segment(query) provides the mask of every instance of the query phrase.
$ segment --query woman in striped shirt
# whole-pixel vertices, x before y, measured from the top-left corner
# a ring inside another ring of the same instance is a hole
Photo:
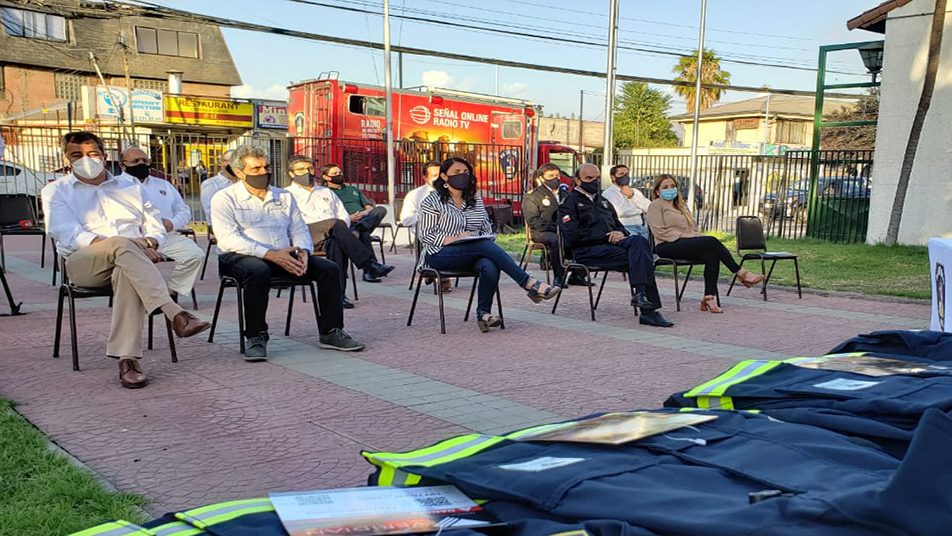
[[[501,324],[501,319],[491,314],[492,301],[498,285],[501,270],[526,290],[530,299],[537,303],[555,297],[560,291],[559,287],[546,285],[521,269],[504,250],[492,240],[490,222],[481,199],[476,195],[477,186],[473,167],[465,159],[449,158],[441,164],[439,177],[433,183],[435,190],[423,200],[419,213],[418,236],[423,248],[421,266],[429,266],[437,270],[474,270],[479,274],[478,287],[477,323],[480,331],[485,332]]]

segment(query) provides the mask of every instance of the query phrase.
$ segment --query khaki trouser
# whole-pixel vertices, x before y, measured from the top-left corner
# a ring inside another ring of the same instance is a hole
[[[70,255],[66,262],[67,275],[73,284],[86,287],[99,287],[111,284],[114,293],[111,327],[107,348],[107,355],[118,357],[142,357],[142,322],[146,313],[161,309],[170,320],[182,310],[172,302],[162,275],[137,244],[130,239],[121,237],[111,237],[81,249]]]
[[[204,257],[204,253],[193,240],[174,232],[167,235],[166,242],[157,250],[161,253],[174,260],[175,264],[173,272],[168,282],[168,288],[185,297],[192,291],[195,281],[200,274]]]

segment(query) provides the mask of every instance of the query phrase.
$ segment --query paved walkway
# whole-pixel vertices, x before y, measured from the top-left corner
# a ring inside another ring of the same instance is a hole
[[[582,288],[568,288],[554,317],[544,305],[535,305],[509,280],[502,283],[507,329],[481,335],[473,322],[461,322],[470,285],[465,281],[447,299],[447,335],[440,335],[435,296],[423,292],[412,328],[405,323],[413,293],[407,290],[412,258],[406,254],[386,257],[399,268],[382,284],[360,284],[357,308],[346,312],[346,329],[369,346],[365,352],[348,354],[319,350],[311,306],[297,300],[290,338],[280,337],[288,296],[273,299],[268,318],[273,330],[270,362],[247,364],[239,357],[234,291],[227,292],[215,345],[200,337],[177,341],[180,363],[170,363],[163,326],[156,330],[156,350],[147,351],[143,363],[152,383],[145,389],[129,392],[118,385],[115,361],[103,357],[110,316],[104,300],[84,300],[78,324],[82,372],[71,371],[67,326],[60,360],[51,359],[57,296],[48,269],[40,269],[36,237],[7,237],[8,278],[27,315],[0,319],[0,395],[19,402],[18,410],[64,448],[124,491],[144,494],[152,514],[223,500],[261,496],[268,492],[361,485],[371,468],[358,454],[362,449],[405,450],[471,431],[494,433],[591,412],[659,407],[670,393],[692,387],[741,359],[823,354],[847,337],[878,329],[928,327],[929,306],[810,295],[773,290],[765,303],[756,291],[741,288],[724,300],[725,314],[713,315],[697,311],[699,280],[691,283],[681,312],[675,312],[671,280],[662,280],[666,316],[678,324],[672,329],[645,328],[634,322],[626,288],[617,273],[610,278],[594,323],[588,320],[587,293]],[[205,281],[199,282],[200,316],[210,317],[217,291],[217,263],[212,258]]]

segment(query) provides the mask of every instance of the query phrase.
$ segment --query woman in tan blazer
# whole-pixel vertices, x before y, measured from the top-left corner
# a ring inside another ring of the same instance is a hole
[[[691,260],[704,264],[705,293],[700,305],[700,310],[715,313],[724,312],[717,304],[717,280],[719,276],[719,269],[721,262],[733,273],[737,274],[738,280],[748,288],[762,281],[763,276],[750,273],[739,266],[725,246],[714,237],[701,235],[687,206],[680,193],[677,181],[672,175],[662,174],[657,177],[654,183],[652,193],[652,202],[647,213],[647,222],[654,240],[654,251],[661,257]]]

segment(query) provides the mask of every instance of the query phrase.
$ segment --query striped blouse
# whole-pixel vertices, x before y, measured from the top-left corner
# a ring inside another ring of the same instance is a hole
[[[475,236],[487,235],[491,234],[492,227],[482,201],[478,196],[475,201],[475,206],[460,209],[450,200],[444,203],[440,199],[438,192],[433,192],[425,197],[421,205],[417,227],[418,238],[421,242],[424,254],[436,254],[444,247],[443,243],[446,238],[468,232]],[[424,261],[425,255],[421,259],[421,265]]]

